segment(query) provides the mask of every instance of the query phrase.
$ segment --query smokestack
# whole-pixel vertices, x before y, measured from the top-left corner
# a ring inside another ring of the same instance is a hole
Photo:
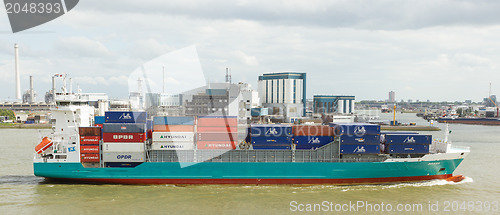
[[[30,96],[31,102],[34,102],[35,101],[34,96],[35,98],[34,91],[34,85],[33,76],[30,76]]]
[[[69,88],[69,94],[73,93],[72,92],[72,78],[69,78],[70,85]]]
[[[21,89],[20,82],[19,65],[19,59],[18,48],[18,44],[16,44],[14,45],[15,51],[15,63],[16,81],[16,99],[20,100],[21,98],[21,92],[20,87]]]
[[[138,88],[137,93],[138,91],[139,96],[142,96],[142,79],[140,78],[139,77],[137,81],[138,83]]]
[[[52,76],[52,92],[55,96],[56,90],[56,85],[55,76]]]

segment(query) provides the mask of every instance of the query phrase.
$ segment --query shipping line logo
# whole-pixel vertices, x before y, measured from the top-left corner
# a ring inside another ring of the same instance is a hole
[[[321,142],[318,137],[314,138],[313,138],[308,141],[308,143],[312,144],[316,144],[321,143]]]
[[[134,139],[133,135],[113,135],[113,139],[118,140],[122,140],[120,139],[127,140],[132,140]]]
[[[271,129],[267,130],[266,135],[277,135],[278,133],[276,129],[277,128],[269,128]]]
[[[15,33],[38,26],[53,20],[63,15],[71,10],[78,4],[79,0],[4,0],[4,5],[10,22],[11,28],[13,33]]]
[[[355,153],[357,152],[361,153],[366,152],[366,148],[365,150],[364,146],[356,146],[358,147],[354,149],[356,150],[352,151]]]
[[[130,116],[130,113],[124,113],[118,118],[121,119],[125,119],[129,120],[133,118]]]
[[[407,143],[415,143],[416,142],[414,138],[415,137],[408,137],[402,142]]]
[[[357,126],[355,129],[354,134],[359,135],[364,135],[366,132],[365,128],[363,127],[365,126]]]

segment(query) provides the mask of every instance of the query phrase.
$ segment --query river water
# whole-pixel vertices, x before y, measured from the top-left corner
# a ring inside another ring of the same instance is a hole
[[[469,146],[472,152],[454,173],[467,176],[465,180],[459,183],[455,183],[438,180],[425,182],[382,185],[337,186],[331,185],[299,186],[284,185],[262,186],[218,185],[198,186],[148,185],[111,185],[59,184],[49,183],[33,175],[32,159],[34,147],[50,130],[20,129],[0,129],[0,136],[4,140],[0,144],[0,214],[299,214],[303,213],[314,214],[331,214],[340,212],[347,214],[396,214],[407,213],[430,214],[447,212],[457,214],[500,214],[498,203],[500,199],[500,155],[500,126],[460,125],[452,123],[449,127],[452,132],[450,137],[456,145]],[[397,120],[404,123],[415,122],[420,125],[430,124],[410,113],[401,114],[397,113]],[[443,130],[434,132],[420,132],[431,134],[438,138],[445,136]],[[390,119],[392,114],[380,114],[382,119]],[[435,123],[434,125],[444,128],[443,124]]]

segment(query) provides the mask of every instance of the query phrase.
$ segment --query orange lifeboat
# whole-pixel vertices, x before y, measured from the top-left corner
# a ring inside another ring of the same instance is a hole
[[[41,142],[42,143],[40,143],[35,147],[35,151],[39,154],[40,154],[46,150],[48,148],[53,145],[53,143],[51,139],[47,137],[44,137]]]
[[[459,182],[465,179],[466,178],[462,175],[455,175],[457,176],[453,176],[446,179],[446,181],[457,182]]]

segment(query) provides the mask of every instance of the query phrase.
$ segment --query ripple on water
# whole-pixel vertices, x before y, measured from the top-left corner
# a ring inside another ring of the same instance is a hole
[[[38,184],[44,182],[45,179],[43,177],[39,177],[32,175],[6,175],[4,176],[0,176],[0,184],[2,184],[29,185]]]

